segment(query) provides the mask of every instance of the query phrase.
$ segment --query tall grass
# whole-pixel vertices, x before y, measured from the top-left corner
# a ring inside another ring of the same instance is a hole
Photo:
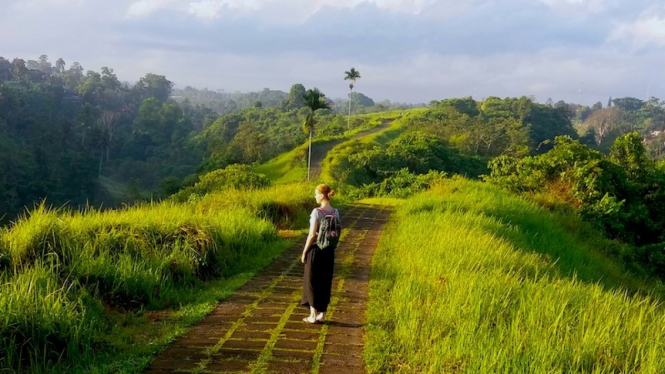
[[[278,227],[288,228],[306,220],[307,212],[313,204],[313,185],[300,184],[248,191],[232,189],[195,198],[185,203],[167,201],[160,203],[146,203],[117,210],[99,211],[92,209],[82,212],[57,211],[40,205],[0,233],[0,370],[42,372],[64,368],[78,360],[95,362],[95,349],[103,355],[118,349],[107,336],[112,331],[120,335],[124,334],[115,324],[111,314],[121,310],[131,316],[135,311],[182,307],[182,303],[194,300],[188,293],[196,293],[211,280],[230,277],[266,262],[252,260],[257,264],[247,264],[247,259],[255,259],[265,254],[274,255],[276,248],[284,249],[283,240],[278,238]],[[138,347],[123,347],[130,351]]]
[[[307,142],[286,153],[284,153],[269,161],[254,168],[254,171],[264,175],[274,183],[278,184],[300,182],[304,181],[307,176],[307,152],[309,144]],[[360,123],[352,129],[338,136],[333,136],[315,137],[312,143],[323,146],[327,143],[335,143],[350,139],[362,132],[367,131],[382,125],[385,121],[397,119],[405,112],[412,113],[416,113],[417,110],[410,110],[406,111],[389,111],[355,115],[355,121]],[[322,178],[324,180],[331,181],[331,179]]]
[[[321,179],[336,184],[335,182],[345,177],[340,170],[344,170],[348,169],[348,156],[361,150],[370,148],[373,146],[384,146],[391,141],[395,139],[406,130],[406,126],[412,117],[426,110],[426,108],[419,108],[403,111],[389,112],[392,116],[393,121],[390,126],[377,132],[354,138],[337,145],[328,152],[322,164]]]
[[[275,158],[254,168],[254,171],[264,175],[275,184],[284,184],[302,182],[306,180],[307,176],[307,155],[309,144],[308,142],[290,151],[282,154]],[[326,138],[313,139],[313,147],[324,147],[329,144],[333,144],[341,141],[340,137],[336,138]]]
[[[264,175],[274,183],[284,183],[299,182],[305,180],[307,175],[306,162],[306,155],[308,144],[303,144],[288,152],[286,152],[269,161],[254,168],[254,171]]]
[[[650,283],[630,275],[620,266],[602,255],[603,247],[619,245],[603,239],[601,235],[572,216],[557,215],[540,208],[534,203],[478,182],[453,179],[400,205],[385,231],[373,262],[368,319],[368,339],[365,356],[370,372],[437,373],[447,372],[456,373],[658,373],[665,372],[665,313],[661,305],[662,287],[659,283]]]
[[[11,368],[19,370],[31,367],[46,366],[50,362],[77,355],[89,347],[95,334],[99,329],[99,310],[94,308],[94,303],[76,283],[68,279],[61,280],[53,269],[39,264],[17,275],[2,274],[0,290],[0,368]]]

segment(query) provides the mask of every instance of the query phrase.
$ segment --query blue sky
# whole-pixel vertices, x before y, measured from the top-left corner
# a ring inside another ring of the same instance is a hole
[[[78,60],[84,68],[99,71],[102,66],[112,67],[121,79],[132,82],[149,72],[165,75],[180,87],[223,89],[228,92],[261,90],[265,87],[287,91],[294,82],[318,87],[330,97],[345,97],[349,86],[343,80],[344,71],[353,66],[362,73],[356,89],[375,99],[417,103],[453,97],[472,96],[476,98],[531,95],[543,103],[547,98],[590,104],[613,97],[633,96],[644,99],[649,95],[665,99],[665,2],[635,0],[285,0],[0,0],[0,57],[34,59],[45,53],[54,61],[61,56],[69,64]]]

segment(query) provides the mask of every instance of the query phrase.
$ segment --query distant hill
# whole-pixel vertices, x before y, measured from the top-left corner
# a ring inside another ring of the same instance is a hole
[[[247,108],[256,106],[267,107],[279,107],[288,97],[288,93],[278,90],[272,90],[265,88],[261,91],[257,92],[241,93],[229,93],[221,91],[213,91],[206,89],[201,90],[188,86],[183,89],[174,89],[171,98],[181,103],[187,100],[193,105],[200,105],[208,107],[221,114],[228,113]]]

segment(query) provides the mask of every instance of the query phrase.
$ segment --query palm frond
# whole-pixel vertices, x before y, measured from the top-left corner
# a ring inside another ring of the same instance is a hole
[[[357,81],[356,80],[361,78],[359,71],[352,67],[349,71],[345,71],[345,80],[350,80],[353,82]]]
[[[314,88],[306,91],[302,96],[305,101],[304,106],[310,108],[312,112],[313,112],[319,109],[330,109],[330,105],[328,103],[324,94],[316,88]]]

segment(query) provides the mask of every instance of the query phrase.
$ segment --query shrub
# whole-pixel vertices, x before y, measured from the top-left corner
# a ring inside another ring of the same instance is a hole
[[[405,168],[385,179],[379,183],[374,183],[358,188],[349,190],[350,197],[355,198],[388,197],[405,198],[419,192],[429,189],[432,185],[446,177],[446,173],[433,170],[426,174],[415,175],[411,173]]]
[[[485,180],[513,191],[534,194],[540,194],[558,190],[561,194],[557,199],[570,203],[584,219],[603,229],[610,237],[619,239],[633,245],[641,246],[636,255],[627,257],[638,259],[658,274],[652,264],[661,249],[650,245],[665,241],[665,236],[661,229],[665,223],[665,172],[648,158],[640,137],[636,132],[619,136],[612,146],[609,158],[578,142],[565,137],[557,138],[553,149],[542,155],[519,160],[511,157],[500,157],[489,162],[491,173]]]
[[[173,198],[177,201],[183,202],[188,200],[189,196],[192,194],[204,195],[215,191],[219,191],[230,188],[241,189],[251,189],[265,187],[270,185],[270,180],[263,175],[255,173],[250,166],[246,165],[235,164],[222,169],[216,170],[208,173],[200,177],[199,181],[192,187],[188,187],[174,195]]]

